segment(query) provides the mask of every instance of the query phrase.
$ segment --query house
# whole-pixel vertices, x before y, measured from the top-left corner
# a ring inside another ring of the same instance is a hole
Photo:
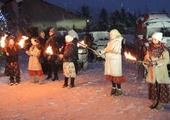
[[[86,27],[86,18],[70,11],[64,9],[58,6],[56,6],[52,4],[42,0],[9,0],[13,2],[12,6],[16,6],[17,5],[13,3],[17,3],[18,7],[13,8],[13,10],[18,17],[19,15],[19,22],[15,23],[20,25],[18,25],[22,30],[22,31],[26,32],[28,31],[37,35],[38,32],[42,30],[46,29],[50,27],[54,27],[58,29],[71,30],[69,29],[84,30]]]

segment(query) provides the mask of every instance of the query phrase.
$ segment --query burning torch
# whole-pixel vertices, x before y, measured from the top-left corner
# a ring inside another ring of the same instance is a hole
[[[7,36],[9,36],[5,34],[1,39],[0,43],[2,48],[6,47],[5,46],[5,42]]]
[[[49,55],[52,55],[53,54],[52,47],[50,46],[48,46],[45,52]]]
[[[80,41],[82,42],[78,42],[77,46],[80,47],[78,46],[82,46],[92,51],[97,55],[102,57],[102,55],[100,54],[95,50],[87,46],[84,42],[85,41]]]
[[[27,36],[22,36],[21,40],[20,40],[18,44],[22,49],[24,46],[25,40],[29,39],[28,38]]]
[[[137,60],[136,57],[132,56],[130,52],[124,52],[125,58],[131,60],[132,62],[139,63],[143,63],[141,64],[145,63],[149,63],[148,62],[140,61],[142,60]]]

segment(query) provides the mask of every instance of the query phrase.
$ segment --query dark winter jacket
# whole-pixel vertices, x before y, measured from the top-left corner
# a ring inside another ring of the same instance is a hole
[[[15,45],[13,45],[15,46],[11,48],[8,46],[5,48],[5,52],[9,53],[9,56],[6,56],[6,60],[7,63],[18,62],[18,56],[19,50],[19,46]],[[6,55],[6,53],[4,54]]]
[[[47,40],[47,38],[44,38],[40,37],[38,38],[40,43],[44,48]]]
[[[87,33],[83,35],[83,38],[84,42],[88,47],[93,48],[93,43],[94,39],[92,35],[88,33]]]
[[[74,42],[69,42],[71,43],[67,43],[64,50],[64,52],[63,56],[64,54],[63,58],[63,62],[73,62],[77,61],[77,56],[75,55],[77,55],[76,51],[77,53],[75,44],[72,43]]]
[[[78,39],[76,38],[74,38],[73,41],[72,41],[75,47],[75,54],[78,61],[78,46],[77,48]]]
[[[59,46],[57,41],[57,37],[55,35],[51,35],[53,36],[50,36],[48,40],[46,42],[44,51],[45,50],[46,51],[47,47],[50,46],[52,47],[53,55],[51,55],[53,59],[56,59],[58,57],[55,55],[59,53]],[[44,53],[46,57],[48,55],[45,53]]]

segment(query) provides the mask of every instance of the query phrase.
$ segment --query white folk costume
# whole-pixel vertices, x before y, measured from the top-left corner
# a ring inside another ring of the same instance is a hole
[[[111,95],[113,95],[117,96],[122,95],[121,84],[122,83],[124,83],[126,81],[122,74],[122,54],[121,56],[122,42],[123,38],[121,34],[115,29],[114,29],[110,31],[110,39],[106,47],[102,52],[103,53],[105,53],[105,64],[104,75],[106,76],[106,80],[109,81],[111,81],[112,85]]]

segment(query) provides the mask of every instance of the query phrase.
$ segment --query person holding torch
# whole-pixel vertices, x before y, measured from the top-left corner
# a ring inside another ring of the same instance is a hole
[[[51,28],[49,32],[50,37],[49,37],[47,41],[46,40],[45,49],[44,56],[46,57],[47,61],[47,73],[48,75],[46,79],[51,79],[53,81],[60,79],[58,77],[58,65],[57,67],[58,60],[58,56],[60,48],[58,47],[60,47],[58,43],[58,39],[56,35],[57,30],[55,28]],[[53,50],[50,51],[53,53],[48,53],[46,52],[49,47]]]
[[[63,58],[63,68],[64,76],[65,76],[63,88],[67,87],[68,85],[68,81],[69,77],[71,79],[70,83],[69,88],[71,88],[75,87],[74,81],[75,81],[76,74],[76,70],[75,66],[74,61],[77,61],[77,55],[76,46],[73,42],[73,38],[74,39],[71,35],[66,35],[65,37],[66,45],[64,49],[64,53],[63,54],[59,54],[59,56],[62,60]]]
[[[18,61],[18,56],[20,47],[19,45],[15,43],[15,39],[13,37],[9,37],[9,39],[7,44],[8,45],[4,47],[4,52],[6,56],[6,62],[5,71],[5,75],[10,76],[9,81],[10,79],[10,86],[14,85],[14,84],[18,85],[20,82],[20,69]],[[15,78],[16,80],[16,81],[14,80]]]
[[[40,85],[43,84],[43,78],[44,74],[42,70],[42,67],[40,63],[39,59],[41,52],[41,47],[40,47],[38,38],[33,38],[35,37],[31,38],[31,42],[32,44],[29,50],[25,52],[29,55],[29,56],[28,66],[29,74],[31,77],[30,83],[35,83],[36,77],[37,75],[39,79],[39,83]]]
[[[148,83],[148,96],[151,101],[152,99],[152,105],[148,107],[151,109],[161,110],[164,108],[163,103],[168,103],[169,101],[169,94],[168,85],[170,82],[170,78],[169,80],[167,65],[169,62],[169,54],[165,47],[162,43],[163,34],[161,32],[157,32],[152,35],[152,40],[149,44],[148,50],[144,58],[143,64],[146,68],[148,71],[146,78],[146,80]]]
[[[110,39],[107,44],[106,48],[103,50],[101,50],[101,55],[105,56],[105,61],[104,74],[106,78],[107,81],[111,82],[112,86],[111,92],[110,95],[117,96],[118,96],[122,95],[122,91],[121,86],[122,83],[126,82],[126,80],[124,76],[122,74],[122,54],[121,56],[122,43],[123,37],[122,36],[117,29],[112,29],[114,30],[111,30],[109,34],[110,34]]]

